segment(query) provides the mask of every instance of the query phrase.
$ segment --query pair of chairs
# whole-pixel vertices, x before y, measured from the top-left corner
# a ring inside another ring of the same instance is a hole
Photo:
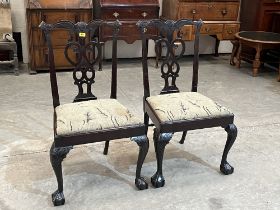
[[[114,139],[129,138],[138,144],[139,150],[136,172],[135,184],[138,189],[143,190],[148,188],[147,182],[141,175],[141,169],[149,147],[147,135],[150,118],[154,124],[154,142],[157,161],[157,170],[151,179],[152,185],[157,188],[164,186],[165,182],[162,172],[163,155],[165,147],[169,142],[175,132],[184,131],[180,143],[184,143],[185,138],[188,130],[199,129],[218,126],[224,127],[228,135],[220,167],[221,172],[226,175],[233,173],[233,168],[227,161],[227,155],[237,136],[237,130],[233,122],[234,116],[229,110],[197,92],[198,78],[199,37],[202,21],[182,20],[177,21],[165,20],[157,20],[141,21],[137,23],[142,39],[144,99],[144,121],[135,116],[124,106],[117,101],[117,37],[121,25],[119,21],[111,22],[105,22],[100,19],[87,24],[82,22],[74,23],[67,21],[62,21],[52,25],[42,22],[40,26],[44,33],[48,44],[49,50],[50,77],[54,111],[54,142],[50,150],[50,160],[58,182],[58,188],[52,195],[53,205],[63,205],[65,201],[63,190],[62,161],[75,145],[105,141],[104,155],[108,153],[109,141]],[[51,39],[51,31],[63,29],[69,31],[69,37],[64,50],[66,59],[75,67],[73,71],[74,84],[78,86],[78,93],[73,103],[60,105],[55,66],[55,62]],[[110,99],[98,99],[92,92],[91,86],[95,81],[95,66],[99,61],[102,44],[94,38],[94,33],[101,27],[109,27],[112,31],[112,71]],[[180,35],[180,29],[188,24],[196,28],[194,47],[192,92],[179,92],[176,81],[180,71],[179,59],[183,58],[186,48],[185,44]],[[147,42],[150,38],[155,41],[157,56],[161,51],[161,47],[165,46],[166,50],[161,67],[161,73],[166,85],[158,96],[150,96],[148,64],[147,63]],[[145,32],[150,28],[157,28],[158,36],[152,36]]]

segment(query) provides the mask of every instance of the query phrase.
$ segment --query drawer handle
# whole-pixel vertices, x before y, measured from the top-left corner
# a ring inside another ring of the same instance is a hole
[[[210,28],[206,28],[205,31],[208,32],[210,31]]]
[[[229,29],[228,34],[233,34],[233,32],[234,31],[230,30]]]
[[[192,13],[192,14],[196,14],[197,13],[195,8],[194,10],[193,8]]]
[[[226,9],[225,9],[221,11],[222,15],[224,16],[228,13]]]
[[[117,18],[119,17],[119,13],[118,12],[114,12],[113,15],[116,19]]]
[[[148,16],[148,13],[146,12],[144,12],[141,14],[144,18]]]
[[[208,9],[212,8],[213,6],[214,5],[210,4],[208,5]]]

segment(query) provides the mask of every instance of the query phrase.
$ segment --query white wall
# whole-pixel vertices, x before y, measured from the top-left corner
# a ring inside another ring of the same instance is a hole
[[[24,63],[28,63],[28,41],[27,43],[28,37],[27,31],[26,16],[26,8],[27,0],[10,0],[11,2],[12,13],[13,31],[16,32],[21,32],[22,39],[23,53],[23,59]],[[121,40],[118,45],[119,46],[118,55],[121,58],[126,58],[141,57],[141,45],[140,41],[137,41],[133,44],[129,45]],[[202,36],[200,44],[200,54],[211,54],[214,52],[215,44],[215,39],[209,36]],[[228,41],[221,41],[219,52],[222,53],[230,53],[232,49],[232,44]],[[107,42],[105,48],[105,58],[110,58],[111,55],[109,50],[111,46],[111,42]],[[155,56],[154,49],[154,44],[150,42],[149,49],[149,56]],[[191,54],[193,50],[191,48],[187,50],[187,54]],[[162,3],[162,0],[159,0],[160,4]]]

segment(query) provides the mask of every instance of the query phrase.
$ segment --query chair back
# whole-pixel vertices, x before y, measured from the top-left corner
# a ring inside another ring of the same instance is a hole
[[[55,58],[52,42],[54,40],[54,36],[52,36],[52,32],[56,30],[61,31],[66,31],[68,35],[68,39],[63,47],[64,47],[64,57],[73,67],[73,75],[74,83],[78,88],[78,93],[73,102],[75,102],[98,99],[92,92],[92,86],[95,82],[95,75],[96,71],[95,66],[101,60],[102,47],[103,43],[99,42],[95,35],[100,27],[109,27],[109,31],[112,31],[112,38],[113,42],[112,47],[112,67],[111,90],[111,98],[117,98],[117,37],[121,24],[119,21],[107,22],[100,20],[95,20],[88,23],[82,22],[75,23],[68,21],[63,21],[53,24],[49,24],[42,22],[40,26],[44,33],[48,48],[48,56],[50,73],[50,77],[53,101],[54,108],[60,105],[59,95],[57,81],[55,63],[56,59]]]
[[[166,51],[162,57],[161,72],[161,76],[164,80],[164,87],[161,92],[161,94],[180,92],[176,84],[176,80],[179,75],[180,69],[180,65],[178,61],[182,58],[185,53],[186,49],[186,45],[182,38],[181,30],[186,26],[190,25],[194,27],[194,47],[193,68],[192,91],[197,91],[198,79],[198,70],[199,48],[199,43],[200,29],[203,23],[202,20],[195,21],[184,19],[176,21],[170,20],[163,20],[155,19],[157,20],[138,21],[137,25],[140,29],[142,40],[142,53],[143,57],[142,61],[143,69],[144,95],[145,99],[150,96],[150,91],[149,76],[147,60],[147,41],[151,39],[155,41],[155,50],[158,57],[161,57],[161,49],[166,47]],[[158,32],[158,36],[150,35],[146,34],[147,30],[152,28],[156,28]]]

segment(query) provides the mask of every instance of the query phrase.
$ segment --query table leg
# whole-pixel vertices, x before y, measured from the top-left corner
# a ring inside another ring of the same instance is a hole
[[[236,64],[239,69],[241,65],[241,55],[242,47],[241,42],[239,42],[239,46],[238,46],[236,58],[237,58],[237,63]]]
[[[214,56],[217,57],[219,57],[219,51],[218,53],[220,42],[220,41],[216,36],[215,48],[215,52]]]
[[[234,66],[235,65],[235,61],[234,60],[237,54],[238,48],[239,46],[239,42],[236,40],[232,40],[231,42],[233,45],[232,54],[231,55],[230,64]]]
[[[260,60],[261,46],[259,43],[256,48],[256,52],[255,59],[253,62],[253,75],[254,77],[257,76],[259,68],[261,64]]]

